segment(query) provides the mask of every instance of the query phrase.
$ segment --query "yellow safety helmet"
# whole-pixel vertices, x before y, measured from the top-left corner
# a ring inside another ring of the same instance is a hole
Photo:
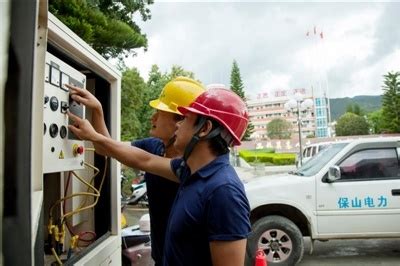
[[[206,90],[204,86],[200,83],[190,78],[184,77],[178,77],[167,83],[161,92],[159,98],[151,101],[149,103],[150,106],[156,109],[168,112],[176,113],[181,115],[177,108],[179,106],[187,107],[201,94]]]
[[[123,228],[127,227],[127,220],[124,214],[121,212],[121,228]]]

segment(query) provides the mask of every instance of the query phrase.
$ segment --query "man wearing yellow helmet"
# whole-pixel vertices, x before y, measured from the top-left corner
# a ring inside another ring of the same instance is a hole
[[[165,158],[148,153],[136,147],[130,147],[96,132],[93,127],[88,121],[68,112],[69,117],[74,123],[67,128],[82,139],[91,141],[99,154],[110,156],[127,165],[160,175],[171,180],[181,182],[168,222],[163,261],[165,266],[187,265],[196,266],[243,266],[245,261],[245,254],[247,239],[251,229],[249,217],[250,207],[245,193],[243,184],[229,162],[229,147],[240,144],[248,124],[248,112],[245,102],[232,91],[223,89],[210,89],[201,94],[187,107],[179,106],[178,110],[184,115],[184,119],[177,123],[174,147],[184,155],[180,158]]]
[[[182,119],[182,115],[177,108],[179,106],[189,106],[205,89],[201,84],[192,79],[184,77],[177,77],[165,85],[158,98],[149,102],[149,105],[156,110],[151,118],[151,124],[150,135],[153,137],[132,141],[131,145],[142,149],[153,154],[169,158],[173,158],[181,155],[172,145],[175,139],[176,123]],[[153,174],[145,172],[145,176],[149,206],[149,211],[151,227],[151,234],[152,256],[156,266],[164,264],[162,260],[165,240],[166,228],[172,205],[179,187],[178,183],[169,180]],[[87,91],[76,88],[71,88],[70,92],[73,99],[93,109],[93,125],[96,130],[106,136],[110,136],[104,123],[101,105],[96,98]]]

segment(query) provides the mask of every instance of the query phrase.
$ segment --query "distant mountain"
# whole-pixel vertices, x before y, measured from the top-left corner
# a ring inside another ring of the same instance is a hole
[[[331,114],[331,120],[334,121],[338,119],[339,117],[345,113],[348,105],[353,104],[358,104],[363,112],[365,113],[369,113],[377,110],[381,108],[381,100],[382,96],[356,96],[352,98],[347,97],[345,98],[331,98],[330,100]]]

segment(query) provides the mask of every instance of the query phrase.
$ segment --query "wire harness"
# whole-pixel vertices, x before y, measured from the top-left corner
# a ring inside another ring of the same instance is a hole
[[[103,174],[98,188],[95,187],[94,182],[96,176],[100,173],[99,169],[90,163],[84,162],[85,168],[89,170],[93,170],[93,174],[88,183],[84,178],[83,178],[73,171],[69,172],[64,192],[64,196],[51,205],[49,210],[48,235],[47,245],[48,245],[58,265],[61,265],[70,259],[74,251],[87,246],[94,242],[97,236],[95,232],[89,231],[75,232],[73,227],[70,223],[69,220],[72,216],[87,210],[94,208],[97,204],[101,195],[101,191],[103,186],[107,170],[108,158],[104,157],[105,160],[104,165]],[[84,184],[87,188],[86,192],[79,192],[68,195],[67,194],[70,184],[72,176],[76,177],[80,182]],[[66,201],[76,197],[83,197],[84,199],[78,208],[77,208],[66,213]],[[66,227],[70,235],[70,239],[69,246],[66,258],[64,261],[59,257],[63,252],[66,234]],[[61,214],[56,221],[53,215],[54,211],[61,203]],[[96,151],[92,148],[87,148],[86,151]],[[89,204],[89,199],[93,198],[93,202]]]

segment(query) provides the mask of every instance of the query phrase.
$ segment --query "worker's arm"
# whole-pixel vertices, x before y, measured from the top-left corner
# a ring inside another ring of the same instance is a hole
[[[177,182],[178,180],[171,169],[170,163],[171,159],[151,154],[137,147],[126,145],[126,143],[120,142],[96,132],[92,125],[86,119],[82,119],[68,111],[69,116],[74,123],[68,127],[73,133],[81,139],[91,141],[93,144],[97,153],[114,158],[127,166],[148,172],[158,175]]]
[[[213,266],[223,266],[227,265],[234,266],[243,266],[245,259],[245,252],[247,240],[242,238],[241,240],[231,241],[214,241],[210,242],[210,247],[212,262]]]
[[[104,116],[102,106],[98,99],[88,91],[80,88],[65,84],[69,89],[70,95],[73,100],[84,105],[92,110],[92,124],[95,130],[106,137],[110,137],[109,133],[104,120]]]

